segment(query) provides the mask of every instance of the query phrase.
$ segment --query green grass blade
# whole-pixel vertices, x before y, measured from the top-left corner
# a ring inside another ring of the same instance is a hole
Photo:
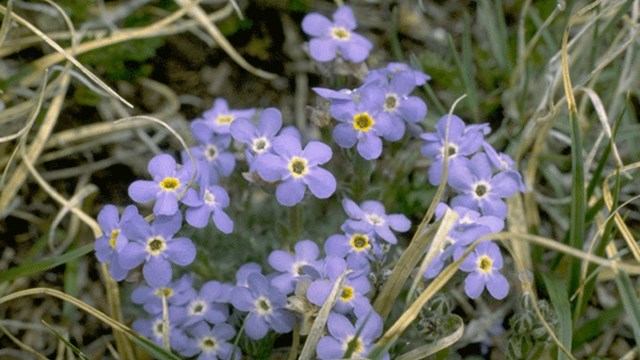
[[[558,335],[560,341],[570,353],[571,350],[572,342],[572,323],[570,303],[569,303],[566,285],[564,283],[561,279],[542,274],[551,302],[558,315],[559,324]],[[557,359],[562,360],[568,359],[565,353],[559,349],[558,350]]]
[[[576,329],[575,333],[572,340],[572,348],[577,349],[587,342],[603,334],[601,329],[607,329],[612,323],[616,322],[623,310],[622,304],[620,304],[610,309],[605,309],[594,318],[586,322]]]
[[[65,343],[66,346],[78,356],[82,359],[85,360],[89,360],[89,357],[88,357],[78,348],[74,345],[51,326],[43,320],[42,319],[42,323],[60,340]]]
[[[31,276],[67,263],[85,255],[93,251],[93,244],[88,244],[58,256],[45,258],[32,263],[25,263],[0,273],[0,282],[5,281],[11,281],[21,277]]]
[[[174,354],[164,349],[158,345],[146,338],[139,336],[130,336],[129,339],[136,344],[148,352],[154,359],[161,360],[181,360],[181,358]]]
[[[571,205],[569,245],[575,248],[581,248],[585,240],[585,217],[586,211],[584,163],[582,153],[582,137],[577,115],[570,110],[569,115],[569,119],[571,126],[571,159],[572,185],[571,192],[572,198]],[[569,294],[573,294],[578,288],[580,281],[580,262],[574,258],[570,258],[568,262],[569,266],[569,285],[568,283]]]
[[[628,274],[623,272],[619,272],[615,279],[623,306],[625,310],[625,318],[632,328],[636,344],[640,344],[640,302],[637,296],[637,291]]]

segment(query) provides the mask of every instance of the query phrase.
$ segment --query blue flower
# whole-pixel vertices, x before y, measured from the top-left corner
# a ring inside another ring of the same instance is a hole
[[[241,359],[241,351],[233,345],[230,341],[235,336],[236,330],[228,324],[224,323],[217,324],[212,327],[204,323],[201,323],[189,329],[188,333],[192,338],[186,347],[181,352],[182,356],[190,357],[198,355],[197,359],[202,360],[231,359],[232,353],[234,354],[234,359]]]
[[[182,167],[177,169],[176,161],[169,154],[159,154],[151,159],[148,165],[148,171],[153,176],[153,181],[145,180],[136,180],[129,186],[128,191],[130,197],[135,201],[141,203],[149,202],[156,199],[153,210],[155,215],[175,215],[178,211],[178,197],[190,181],[191,173],[187,167]]]
[[[398,73],[405,73],[410,74],[413,79],[414,86],[420,86],[424,84],[432,78],[423,72],[415,69],[404,63],[396,62],[389,62],[385,67],[373,70],[368,73],[366,78],[365,78],[364,82],[379,81],[386,81],[391,78]]]
[[[213,280],[204,284],[201,288],[199,292],[193,292],[191,298],[186,302],[179,306],[173,306],[171,310],[174,312],[175,318],[185,319],[179,323],[182,327],[187,328],[206,321],[208,324],[218,324],[227,321],[229,315],[229,311],[227,303],[228,297],[225,292],[230,290],[230,287]]]
[[[457,167],[462,159],[475,153],[480,149],[484,140],[484,135],[490,131],[488,125],[474,125],[466,127],[462,119],[454,115],[445,115],[440,119],[436,125],[437,133],[425,133],[420,136],[425,141],[421,147],[421,151],[424,156],[434,160],[429,167],[428,178],[430,183],[435,186],[439,185],[441,179],[444,166],[444,156],[448,153],[448,164],[449,168],[448,181],[452,178],[451,172]],[[448,121],[449,139],[448,149],[445,149],[445,141]]]
[[[357,144],[357,148],[358,152],[364,159],[371,160],[379,158],[382,152],[382,141],[379,137],[387,137],[393,134],[393,126],[388,116],[379,116],[383,108],[385,101],[385,95],[382,89],[377,86],[368,84],[359,89],[359,101],[349,102],[340,105],[332,114],[339,122],[335,127],[333,131],[333,138],[338,145],[344,148],[350,148]]]
[[[196,161],[195,165],[197,169],[196,176],[197,183],[201,186],[206,186],[219,183],[221,177],[227,177],[233,172],[236,162],[234,155],[228,151],[232,139],[230,135],[226,134],[219,134],[214,132],[205,124],[201,122],[193,122],[191,126],[193,137],[197,140],[198,145],[190,148],[191,153]],[[181,153],[184,166],[189,168],[193,172],[193,163],[185,150]]]
[[[409,95],[415,87],[415,80],[414,75],[408,72],[399,72],[393,74],[390,80],[381,84],[380,87],[384,89],[385,99],[380,117],[389,117],[389,122],[393,124],[392,129],[386,138],[392,141],[400,140],[405,132],[405,125],[412,127],[414,132],[420,132],[420,128],[417,124],[425,118],[427,111],[427,107],[424,101],[418,97]]]
[[[331,148],[322,142],[314,141],[309,142],[303,150],[298,139],[285,135],[281,135],[274,140],[273,147],[275,154],[265,154],[256,159],[256,170],[260,177],[269,182],[281,181],[276,187],[276,198],[279,203],[285,206],[292,206],[302,201],[307,187],[317,198],[324,199],[329,197],[335,192],[337,184],[335,178],[330,172],[318,166],[329,161],[332,156]]]
[[[314,37],[309,43],[309,49],[310,55],[313,59],[322,62],[332,61],[338,54],[346,60],[354,62],[363,62],[368,56],[370,51],[373,47],[372,43],[361,35],[353,32],[357,25],[353,12],[349,6],[340,6],[333,15],[333,22],[321,14],[313,13],[306,15],[302,22],[302,28],[305,33]]]
[[[503,275],[498,271],[503,267],[503,259],[498,246],[490,241],[486,241],[479,244],[460,265],[460,270],[464,271],[469,273],[465,279],[465,293],[472,299],[478,298],[486,287],[490,294],[496,299],[500,300],[506,297],[509,291],[509,283]]]
[[[318,306],[322,306],[326,301],[334,284],[342,273],[347,269],[354,270],[347,275],[344,282],[339,296],[332,310],[342,313],[349,313],[354,311],[354,309],[367,309],[372,308],[369,300],[365,295],[370,291],[371,285],[367,277],[370,269],[368,260],[363,259],[353,258],[346,261],[339,257],[328,256],[325,260],[322,269],[322,278],[313,281],[309,286],[307,292],[307,297],[310,302]]]
[[[169,305],[181,306],[186,304],[194,295],[195,291],[192,285],[192,280],[190,276],[184,275],[176,281],[160,287],[151,287],[147,285],[142,285],[138,287],[132,292],[131,297],[132,303],[143,305],[144,310],[151,315],[158,316],[162,313],[162,296],[165,296]]]
[[[203,113],[202,118],[196,119],[195,118],[194,123],[201,123],[205,124],[214,132],[220,134],[229,134],[230,124],[238,118],[249,118],[253,117],[255,113],[255,109],[234,110],[230,109],[226,100],[221,98],[219,98],[214,101],[213,107]]]
[[[163,325],[162,316],[149,319],[138,319],[133,322],[132,327],[135,331],[148,338],[159,345],[163,345]],[[183,330],[171,323],[169,323],[169,335],[170,345],[173,350],[180,352],[189,346],[190,341],[189,339]]]
[[[96,256],[100,262],[109,263],[109,272],[113,279],[117,281],[123,280],[128,275],[128,270],[122,267],[119,257],[119,254],[129,241],[124,230],[130,227],[136,227],[147,222],[139,215],[138,210],[134,205],[127,206],[119,219],[118,209],[113,205],[105,205],[98,215],[98,222],[104,234],[96,239],[94,247],[96,252]]]
[[[271,285],[267,279],[262,275],[255,272],[249,274],[247,279],[248,287],[237,287],[232,290],[231,295],[231,303],[237,310],[248,312],[245,325],[245,331],[248,337],[255,340],[263,338],[271,328],[278,333],[286,333],[291,331],[295,322],[295,317],[291,312],[285,309],[287,302],[286,296],[275,287]]]
[[[383,239],[391,244],[395,244],[398,240],[391,230],[401,232],[405,232],[409,230],[411,226],[409,219],[405,216],[401,214],[391,214],[387,215],[383,204],[377,201],[369,200],[363,202],[360,207],[353,201],[349,199],[345,199],[341,202],[345,211],[351,218],[345,222],[342,227],[345,232],[353,231],[364,233],[373,232]]]
[[[343,359],[350,346],[352,350],[350,358],[356,358],[360,359],[365,358],[373,348],[373,342],[382,335],[383,325],[382,317],[373,311],[358,318],[354,326],[350,320],[343,315],[334,312],[330,313],[327,322],[328,336],[324,336],[318,343],[316,350],[317,354],[320,359]],[[386,354],[382,359],[388,359],[390,355]]]
[[[224,210],[230,203],[229,195],[225,189],[216,185],[210,185],[206,187],[201,187],[199,194],[194,191],[187,192],[182,200],[189,208],[186,211],[186,221],[191,225],[198,228],[203,228],[208,224],[210,219],[212,219],[217,228],[227,235],[233,231],[233,222]]]
[[[267,108],[261,113],[258,125],[254,125],[249,119],[242,118],[233,122],[230,128],[230,132],[234,139],[242,143],[247,144],[247,159],[253,171],[252,162],[255,156],[270,152],[272,146],[272,142],[276,134],[280,129],[282,125],[282,116],[279,110],[272,108]]]
[[[449,185],[460,193],[450,201],[453,207],[460,206],[475,210],[479,209],[483,215],[490,215],[505,219],[507,212],[507,207],[502,198],[506,198],[515,194],[519,189],[519,178],[512,172],[500,172],[494,175],[492,169],[489,159],[485,153],[477,153],[471,159],[461,158],[459,165],[451,168],[449,174]]]
[[[195,246],[190,239],[184,237],[172,238],[180,230],[182,223],[182,216],[179,212],[172,216],[157,216],[151,225],[146,224],[128,232],[131,241],[124,247],[119,256],[122,267],[131,270],[144,262],[143,275],[148,284],[154,287],[164,286],[170,282],[172,275],[171,263],[183,266],[191,264],[195,258],[196,252]]]
[[[352,258],[350,257],[363,258],[369,260],[374,256],[381,256],[381,251],[379,245],[377,244],[376,237],[374,232],[358,232],[351,229],[344,229],[346,230],[344,234],[334,234],[327,239],[324,246],[327,256],[334,256],[344,258]]]
[[[302,266],[317,266],[318,262],[319,250],[318,246],[311,240],[304,240],[296,243],[294,247],[295,251],[293,255],[288,252],[281,250],[276,250],[271,253],[268,258],[268,263],[280,273],[270,280],[272,284],[285,294],[292,293],[299,278],[303,273]]]

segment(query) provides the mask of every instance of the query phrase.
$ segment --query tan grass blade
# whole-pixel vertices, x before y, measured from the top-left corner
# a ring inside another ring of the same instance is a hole
[[[215,25],[207,19],[206,13],[197,5],[193,5],[187,12],[202,25],[209,34],[224,51],[240,66],[254,75],[270,80],[278,79],[278,75],[259,69],[248,63],[234,48]],[[175,0],[181,7],[187,7],[193,4],[190,0]]]
[[[64,56],[67,60],[80,69],[84,74],[112,96],[116,98],[131,108],[134,106],[124,99],[83,65],[73,56],[45,34],[25,19],[15,14],[10,14],[14,19],[21,24],[26,27],[44,40],[49,45]],[[7,12],[4,6],[0,5],[0,12],[6,15]]]
[[[326,301],[319,311],[305,342],[300,355],[299,360],[307,360],[315,358],[315,352],[317,344],[323,334],[326,322],[333,306],[342,290],[343,284],[346,277],[352,270],[345,270],[338,278],[334,284]]]

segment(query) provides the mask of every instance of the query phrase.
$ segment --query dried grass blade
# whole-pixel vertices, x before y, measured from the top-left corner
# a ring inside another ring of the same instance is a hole
[[[326,301],[320,310],[316,318],[308,335],[300,355],[299,360],[308,360],[315,357],[316,346],[322,335],[330,312],[342,289],[343,284],[346,277],[352,270],[347,270],[340,275],[334,284]]]

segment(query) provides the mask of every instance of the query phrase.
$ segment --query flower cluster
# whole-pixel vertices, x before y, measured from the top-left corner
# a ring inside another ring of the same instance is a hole
[[[274,189],[276,202],[289,208],[303,202],[307,190],[318,199],[328,199],[337,192],[337,179],[325,168],[334,155],[331,145],[315,140],[303,141],[305,134],[292,127],[283,127],[282,114],[276,108],[232,110],[224,99],[216,99],[213,107],[191,123],[193,146],[181,152],[182,165],[170,154],[158,154],[149,161],[147,169],[151,179],[136,180],[129,186],[128,194],[135,203],[152,205],[152,214],[145,219],[135,205],[128,205],[120,215],[115,205],[106,205],[97,217],[104,234],[96,240],[95,249],[98,260],[108,265],[110,275],[117,281],[125,279],[130,271],[140,267],[146,283],[133,291],[131,300],[145,309],[148,317],[134,321],[133,328],[161,345],[168,335],[170,348],[182,356],[203,359],[240,359],[242,350],[233,345],[242,332],[250,340],[264,339],[271,331],[280,334],[291,332],[298,322],[300,335],[307,335],[320,307],[331,306],[324,334],[315,350],[319,358],[367,357],[383,328],[383,320],[371,304],[373,293],[390,248],[400,242],[396,234],[410,231],[411,222],[404,214],[388,214],[384,204],[376,200],[357,202],[342,196],[342,207],[347,216],[337,233],[328,237],[322,247],[312,240],[297,241],[292,252],[275,249],[266,259],[273,271],[266,273],[258,263],[247,263],[237,270],[235,284],[208,280],[203,281],[188,275],[175,279],[173,266],[188,266],[196,259],[196,247],[189,238],[182,236],[183,222],[195,228],[204,228],[211,223],[223,234],[232,234],[235,224],[226,211],[232,201],[223,184],[236,168],[236,160],[245,159],[251,179]],[[446,115],[436,123],[436,133],[423,133],[421,125],[427,114],[426,102],[410,93],[430,79],[428,75],[403,63],[392,63],[369,72],[358,88],[337,90],[317,87],[313,90],[329,103],[329,114],[337,122],[331,133],[338,147],[355,148],[364,160],[374,160],[383,156],[383,141],[399,141],[408,132],[423,141],[421,153],[432,160],[427,177],[431,186],[446,181],[452,194],[449,204],[439,204],[435,216],[440,219],[449,207],[458,214],[458,220],[423,275],[428,279],[436,277],[448,261],[461,259],[467,247],[482,237],[503,230],[507,209],[504,199],[526,188],[508,155],[496,151],[484,138],[490,131],[489,125],[467,125],[455,115]],[[372,48],[372,43],[354,32],[356,22],[351,8],[342,5],[333,15],[333,21],[319,14],[308,14],[302,22],[303,31],[314,37],[308,44],[311,58],[324,63],[339,56],[351,62],[364,62]],[[500,272],[504,261],[497,245],[488,241],[480,244],[463,261],[460,269],[468,274],[463,288],[469,297],[478,298],[486,287],[493,298],[502,299],[508,294],[509,284]],[[338,294],[333,303],[327,304],[333,289]],[[244,154],[233,153],[242,146]]]
[[[420,128],[418,124],[426,117],[427,107],[424,101],[418,97],[409,95],[415,88],[430,78],[426,74],[406,66],[398,66],[396,62],[386,67],[371,71],[365,79],[360,87],[353,89],[334,90],[325,88],[312,88],[316,93],[330,103],[330,115],[338,121],[333,130],[333,139],[340,147],[349,148],[356,146],[358,152],[365,160],[373,160],[381,157],[383,148],[382,139],[390,141],[398,141],[404,136],[408,129],[413,133],[418,133]]]
[[[445,115],[436,123],[436,133],[425,133],[420,136],[424,142],[421,148],[422,155],[432,160],[429,172],[429,183],[438,186],[444,177],[445,161],[447,165],[446,183],[455,194],[449,203],[459,217],[447,237],[447,243],[438,252],[436,257],[429,265],[424,274],[425,278],[432,278],[438,275],[445,263],[451,259],[458,260],[470,244],[484,236],[501,231],[507,214],[507,205],[503,200],[525,189],[520,175],[513,167],[513,161],[505,154],[499,153],[483,139],[491,131],[487,124],[466,126],[460,118],[454,115]],[[472,299],[480,296],[485,287],[494,298],[501,299],[508,295],[509,285],[505,277],[499,272],[503,265],[503,259],[498,246],[489,241],[478,244],[468,257],[464,259],[460,267],[462,271],[469,273],[465,280],[465,292]],[[441,216],[448,206],[441,202],[436,215]]]

